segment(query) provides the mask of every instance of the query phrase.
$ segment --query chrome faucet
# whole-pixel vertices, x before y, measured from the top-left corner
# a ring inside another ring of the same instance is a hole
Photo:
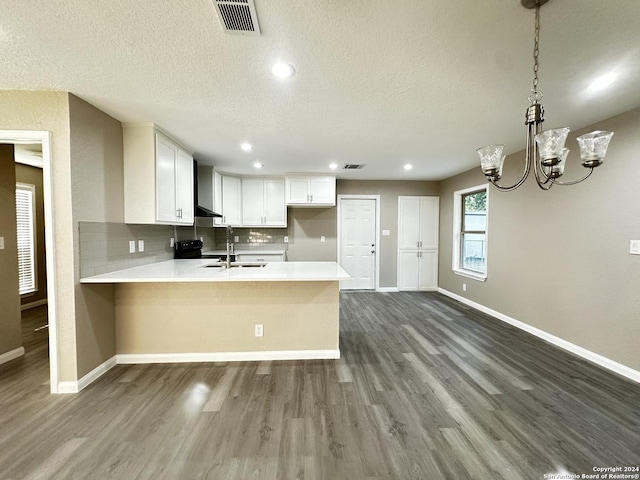
[[[233,234],[233,230],[231,226],[227,225],[226,228],[226,267],[230,269],[231,263],[230,258],[232,253],[234,249],[233,240],[232,242]]]

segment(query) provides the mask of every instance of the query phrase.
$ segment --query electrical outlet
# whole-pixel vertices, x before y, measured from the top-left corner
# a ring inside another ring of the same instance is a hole
[[[240,240],[239,241],[239,236],[234,236],[234,243],[238,243]]]
[[[5,248],[5,241],[4,237],[0,237],[0,250]]]
[[[630,254],[639,255],[640,255],[640,240],[631,240],[630,243]]]
[[[466,292],[467,291],[467,287],[466,283],[464,283],[462,284],[463,290],[464,291]]]
[[[289,242],[289,238],[288,236],[284,236],[284,240],[283,238],[284,243],[288,243]]]
[[[130,242],[129,240],[129,253],[135,253],[136,251],[136,244],[135,240],[131,240]]]
[[[144,252],[144,240],[138,240],[138,251],[140,252]]]
[[[263,324],[255,324],[255,337],[263,337],[264,333],[264,329]]]
[[[202,236],[200,236],[199,239],[202,243],[204,241]]]
[[[174,238],[170,238],[170,246],[171,248],[175,247],[175,240]]]
[[[390,236],[390,230],[382,230],[382,236]]]
[[[320,242],[323,243],[325,243],[326,238],[325,237],[323,234],[320,238]]]

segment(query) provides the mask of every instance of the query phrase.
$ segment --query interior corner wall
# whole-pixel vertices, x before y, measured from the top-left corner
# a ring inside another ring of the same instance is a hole
[[[640,182],[640,163],[636,160],[640,146],[640,108],[576,132],[566,142],[571,149],[563,181],[576,178],[585,171],[580,165],[576,136],[595,129],[615,131],[603,165],[597,168],[589,179],[578,185],[565,187],[555,186],[547,193],[538,188],[532,177],[514,192],[504,193],[490,187],[487,265],[487,280],[482,282],[456,275],[452,272],[453,214],[453,195],[456,190],[486,183],[479,167],[441,182],[440,266],[439,286],[444,289],[636,370],[640,370],[640,256],[629,253],[631,239],[640,239],[640,203],[638,193]],[[513,183],[523,167],[524,151],[506,158],[504,184]],[[467,284],[467,292],[462,291],[462,283]]]
[[[77,361],[78,379],[113,357],[116,353],[114,289],[112,285],[90,285],[80,284],[79,222],[101,222],[124,223],[123,136],[120,122],[70,93],[69,99],[71,175],[74,235],[74,267]]]
[[[44,213],[43,176],[43,169],[18,163],[15,163],[15,168],[16,182],[30,184],[35,186],[35,235],[36,239],[35,244],[36,274],[36,291],[32,294],[26,295],[21,297],[21,305],[31,304],[47,299],[46,280],[46,261]]]
[[[77,381],[75,318],[73,254],[74,254],[71,190],[69,118],[68,94],[64,92],[46,91],[22,91],[0,90],[0,130],[30,130],[51,132],[51,176],[54,187],[52,192],[53,230],[55,253],[53,260],[55,265],[57,330],[59,351],[58,356],[58,381]]]
[[[0,235],[4,240],[4,247],[0,251],[0,269],[2,273],[0,280],[0,356],[22,347],[18,263],[18,258],[16,224],[16,207],[14,149],[13,145],[0,144],[0,204],[2,208],[0,212]]]

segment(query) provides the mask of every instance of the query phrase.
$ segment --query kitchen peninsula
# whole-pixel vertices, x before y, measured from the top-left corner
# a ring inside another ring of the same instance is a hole
[[[276,262],[258,266],[221,267],[210,259],[171,260],[84,278],[82,284],[115,284],[116,346],[118,363],[156,363],[177,362],[339,358],[339,281],[350,277],[336,262]]]

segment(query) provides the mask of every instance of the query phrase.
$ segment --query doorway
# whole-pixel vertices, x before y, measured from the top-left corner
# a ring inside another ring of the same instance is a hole
[[[11,144],[40,144],[42,148],[42,165],[45,227],[46,272],[47,270],[46,287],[47,292],[46,317],[48,322],[49,344],[49,372],[51,393],[58,393],[58,373],[59,357],[57,327],[56,302],[54,230],[52,200],[53,196],[53,190],[51,160],[51,136],[49,131],[9,130],[0,130],[0,143]]]
[[[378,253],[379,237],[379,195],[338,195],[338,264],[350,274],[351,279],[340,281],[340,290],[376,290],[379,282],[379,257]]]

